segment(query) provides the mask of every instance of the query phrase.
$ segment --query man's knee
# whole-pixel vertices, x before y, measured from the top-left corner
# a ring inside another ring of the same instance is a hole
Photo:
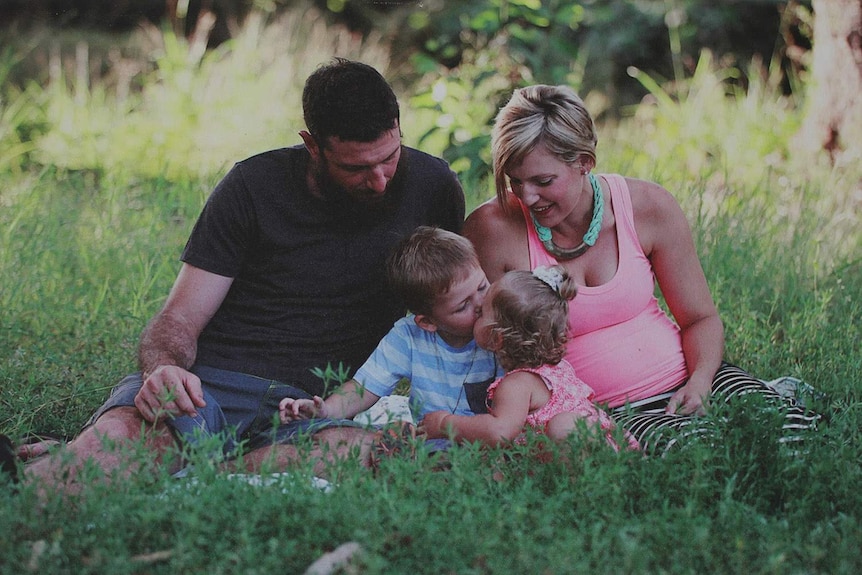
[[[149,442],[161,446],[174,441],[172,435],[164,423],[152,424],[143,419],[139,411],[134,407],[122,406],[111,409],[103,414],[91,425],[85,429],[75,440],[78,445],[86,449],[98,449],[103,447],[107,444],[115,445],[139,441],[143,437]]]
[[[340,446],[351,446],[369,444],[373,441],[374,433],[362,428],[352,427],[332,427],[317,432],[314,436],[315,441],[320,444],[326,444],[333,447]]]
[[[324,456],[329,458],[342,459],[349,456],[355,456],[362,465],[368,467],[371,462],[371,451],[375,436],[373,432],[361,428],[349,427],[335,427],[322,430],[314,435],[314,439]]]

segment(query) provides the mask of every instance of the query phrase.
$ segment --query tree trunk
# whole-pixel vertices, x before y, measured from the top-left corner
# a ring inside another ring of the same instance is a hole
[[[814,16],[811,81],[807,94],[808,108],[806,117],[799,135],[802,145],[810,150],[821,149],[829,153],[833,162],[843,150],[862,153],[862,0],[812,0]]]

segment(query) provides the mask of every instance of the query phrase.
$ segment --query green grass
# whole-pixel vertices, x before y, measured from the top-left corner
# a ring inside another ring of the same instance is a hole
[[[729,88],[724,79],[742,72],[715,67],[706,56],[695,74],[676,89],[652,86],[654,97],[618,123],[601,125],[598,170],[657,180],[678,197],[691,222],[702,261],[727,330],[727,357],[765,379],[794,374],[830,395],[818,406],[828,419],[800,456],[790,457],[776,447],[774,418],[738,408],[715,446],[698,445],[660,460],[587,447],[574,438],[565,448],[569,462],[535,463],[518,450],[507,458],[468,447],[451,452],[451,469],[434,472],[428,459],[386,461],[376,475],[347,462],[330,470],[336,487],[327,494],[312,487],[304,465],[266,488],[230,479],[198,457],[196,481],[170,479],[162,470],[140,473],[106,487],[96,481],[71,501],[53,494],[41,509],[31,489],[0,493],[0,573],[247,573],[302,572],[316,557],[350,540],[364,548],[351,572],[372,573],[654,573],[858,573],[862,567],[862,470],[862,353],[862,279],[859,168],[849,164],[834,169],[815,158],[796,156],[792,142],[802,105],[777,90],[767,71],[751,66],[747,92]],[[303,76],[310,62],[326,60],[327,46],[267,48],[278,29],[248,29],[236,46],[167,76],[152,75],[125,116],[115,115],[110,89],[97,88],[82,103],[61,90],[32,88],[0,99],[0,427],[13,437],[36,431],[73,435],[119,379],[133,368],[137,335],[171,288],[184,241],[207,194],[228,162],[270,146],[297,142],[288,109],[299,100],[296,84],[271,69],[281,65]],[[263,91],[279,86],[279,106],[259,115],[261,96],[244,78],[258,49]],[[405,139],[411,143],[428,131],[427,114],[404,108]],[[202,103],[181,87],[232,86]],[[488,196],[487,186],[468,189],[470,207]],[[481,136],[485,120],[464,117],[465,129]],[[155,125],[171,126],[154,145]],[[56,110],[79,105],[77,113],[61,117]],[[166,97],[176,104],[157,110]]]

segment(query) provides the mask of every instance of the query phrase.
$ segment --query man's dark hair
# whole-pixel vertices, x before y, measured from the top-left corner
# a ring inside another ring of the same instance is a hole
[[[376,140],[386,132],[396,127],[399,117],[399,106],[392,88],[377,70],[366,64],[337,57],[329,64],[320,67],[307,79],[302,97],[304,119],[309,132],[321,146],[325,146],[331,136],[345,141],[368,142]]]

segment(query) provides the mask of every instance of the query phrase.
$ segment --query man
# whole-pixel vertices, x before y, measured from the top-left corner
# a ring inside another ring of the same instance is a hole
[[[301,97],[307,130],[299,132],[304,144],[259,154],[236,164],[212,192],[182,253],[182,267],[164,306],[143,330],[138,351],[140,372],[124,379],[68,448],[76,464],[65,468],[56,457],[41,457],[25,468],[25,478],[55,484],[61,471],[67,488],[74,489],[75,474],[88,458],[104,470],[132,470],[119,451],[105,446],[142,439],[157,461],[177,470],[181,464],[171,447],[219,434],[229,456],[240,441],[247,454],[241,466],[256,470],[265,460],[284,465],[296,455],[289,441],[304,429],[321,442],[343,449],[356,445],[368,447],[369,434],[361,429],[328,424],[309,429],[303,424],[271,427],[281,398],[325,395],[327,383],[312,371],[342,366],[350,376],[405,310],[384,284],[384,262],[391,248],[420,224],[460,231],[465,209],[462,188],[444,161],[401,145],[398,102],[391,88],[375,69],[357,62],[338,59],[311,74]]]

